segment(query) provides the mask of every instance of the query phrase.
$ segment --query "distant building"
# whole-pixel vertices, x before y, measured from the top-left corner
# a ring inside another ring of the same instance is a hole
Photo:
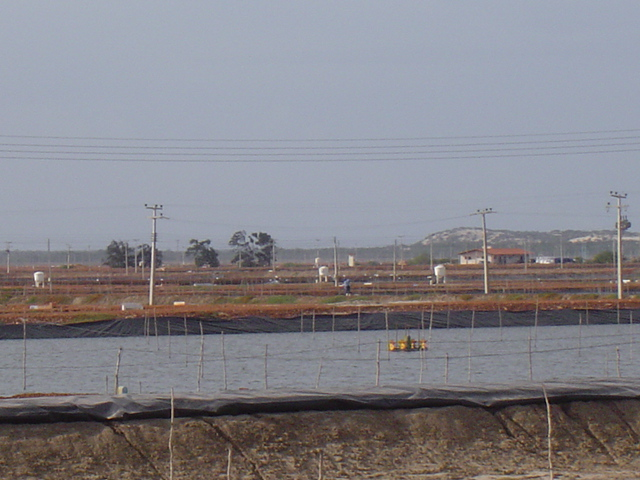
[[[488,247],[487,251],[488,261],[491,264],[503,265],[524,263],[531,256],[531,252],[522,249],[512,248],[494,248]],[[459,253],[459,262],[461,265],[476,264],[483,264],[483,248],[478,248]]]

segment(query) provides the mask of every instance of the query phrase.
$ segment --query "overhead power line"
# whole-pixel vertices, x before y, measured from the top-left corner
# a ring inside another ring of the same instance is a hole
[[[7,160],[54,162],[113,162],[136,163],[333,163],[462,160],[505,158],[533,158],[638,152],[640,148],[640,130],[591,132],[587,137],[585,133],[530,134],[503,136],[397,138],[389,139],[281,140],[214,140],[116,139],[93,137],[19,137],[0,135],[0,159]]]
[[[235,139],[213,138],[206,139],[200,138],[159,138],[137,137],[111,137],[89,136],[56,136],[34,135],[4,135],[0,134],[0,138],[56,139],[73,140],[84,140],[130,141],[179,142],[242,142],[246,143],[259,142],[348,142],[371,141],[404,141],[427,140],[454,139],[510,138],[525,137],[563,136],[574,135],[615,134],[640,132],[640,129],[611,129],[609,130],[595,130],[560,132],[550,132],[515,134],[476,135],[458,136],[432,136],[410,137],[375,137],[353,138],[317,138],[295,139],[291,138],[275,139],[246,139],[239,138]]]

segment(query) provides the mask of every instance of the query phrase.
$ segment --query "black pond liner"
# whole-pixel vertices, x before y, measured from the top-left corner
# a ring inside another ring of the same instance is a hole
[[[24,324],[0,325],[0,340],[11,339],[80,338],[115,337],[169,335],[175,336],[184,335],[217,334],[311,332],[371,330],[413,330],[433,328],[457,328],[558,326],[600,324],[628,324],[640,321],[640,309],[616,310],[564,310],[516,311],[457,311],[386,312],[339,315],[314,315],[310,313],[291,318],[275,318],[252,316],[233,319],[207,318],[161,317],[132,318],[86,322],[63,325],[55,324]]]
[[[341,390],[293,390],[229,391],[211,395],[193,394],[175,394],[173,399],[175,417],[193,417],[314,411],[384,410],[426,408],[461,405],[475,408],[496,409],[514,405],[541,404],[545,402],[545,394],[550,403],[562,403],[574,401],[603,401],[640,399],[640,379],[594,380],[535,383],[515,385],[462,385],[371,387]],[[40,423],[86,421],[138,420],[158,418],[171,418],[172,395],[126,395],[92,395],[60,396],[0,399],[0,423]]]

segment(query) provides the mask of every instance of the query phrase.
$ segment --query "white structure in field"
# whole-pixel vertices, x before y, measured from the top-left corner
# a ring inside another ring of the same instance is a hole
[[[318,268],[318,282],[328,282],[329,272],[329,267],[327,266],[322,266]]]
[[[517,248],[496,248],[488,247],[487,251],[488,261],[489,264],[494,264],[501,265],[526,263],[531,256],[531,252]],[[459,262],[461,265],[482,264],[484,263],[484,253],[482,248],[478,248],[459,253]]]
[[[442,283],[446,283],[446,268],[444,265],[440,264],[434,267],[434,272],[437,284]]]
[[[33,274],[35,286],[37,288],[44,288],[45,286],[45,276],[44,272],[40,271],[38,271]]]

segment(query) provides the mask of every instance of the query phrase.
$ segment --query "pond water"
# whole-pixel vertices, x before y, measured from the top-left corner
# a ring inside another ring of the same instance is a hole
[[[588,325],[584,326],[434,329],[430,331],[399,331],[323,332],[106,338],[91,338],[28,340],[5,340],[0,343],[0,395],[7,396],[25,392],[56,393],[114,393],[116,382],[132,393],[166,394],[170,391],[212,393],[224,390],[278,388],[298,389],[335,388],[372,385],[498,383],[640,376],[640,331],[638,325]],[[387,352],[386,343],[408,333],[415,338],[429,338],[429,350],[422,352]]]

